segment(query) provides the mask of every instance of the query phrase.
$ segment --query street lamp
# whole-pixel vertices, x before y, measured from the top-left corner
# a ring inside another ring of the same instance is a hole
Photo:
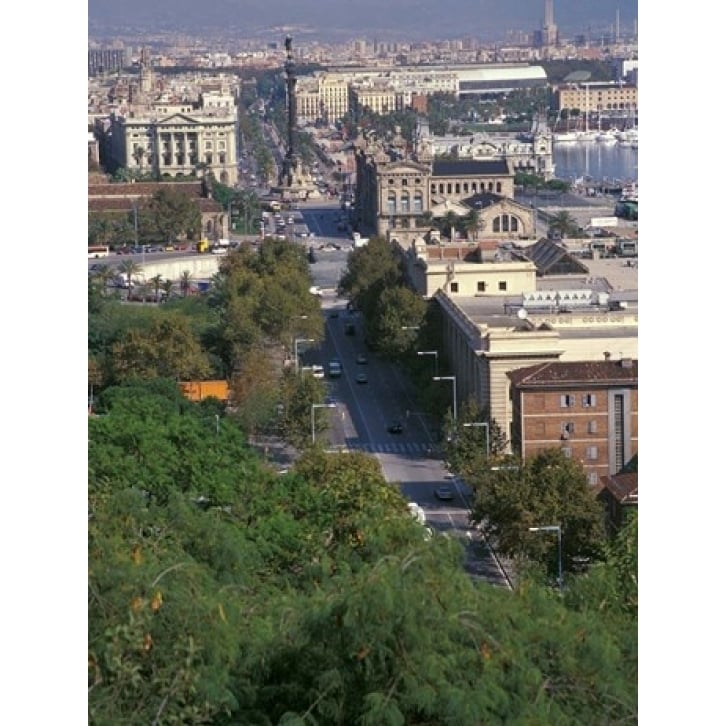
[[[315,442],[315,409],[320,408],[336,408],[336,404],[330,403],[326,404],[311,404],[311,434],[312,444],[316,443]]]
[[[452,382],[453,386],[453,418],[455,423],[457,420],[457,406],[456,383],[456,376],[434,376],[432,380],[437,381],[442,381],[447,380]]]
[[[561,593],[563,588],[562,557],[562,540],[561,525],[550,525],[546,526],[529,527],[529,532],[557,532],[558,542],[558,586]]]
[[[420,356],[433,355],[435,358],[435,374],[437,377],[439,373],[438,364],[438,350],[433,350],[431,351],[417,351],[417,355]]]
[[[315,342],[314,339],[300,338],[295,338],[294,341],[294,349],[295,371],[297,373],[299,373],[298,344],[301,342],[306,343],[310,343]]]
[[[485,427],[485,448],[487,460],[489,457],[490,450],[489,427],[489,422],[471,422],[467,423],[463,423],[462,426],[465,427]]]

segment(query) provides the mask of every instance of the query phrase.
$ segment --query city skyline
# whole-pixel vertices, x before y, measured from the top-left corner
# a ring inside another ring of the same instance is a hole
[[[212,0],[201,5],[193,0],[129,0],[122,5],[106,0],[88,0],[89,36],[106,36],[123,33],[184,32],[193,35],[204,35],[215,29],[244,37],[271,37],[290,32],[302,42],[328,38],[332,42],[348,37],[393,37],[412,40],[472,37],[486,41],[503,40],[511,33],[530,33],[542,27],[545,20],[545,0],[511,0],[506,4],[491,0],[452,0],[444,5],[430,0],[369,0],[365,5],[326,0]],[[637,20],[638,0],[553,0],[554,23],[564,36],[591,33],[596,37],[607,33],[634,34]]]

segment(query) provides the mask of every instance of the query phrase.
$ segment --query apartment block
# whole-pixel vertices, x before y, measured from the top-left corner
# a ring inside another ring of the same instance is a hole
[[[566,456],[581,461],[591,485],[597,486],[603,476],[613,475],[620,471],[638,450],[638,389],[637,360],[624,358],[619,360],[571,362],[547,362],[514,370],[508,373],[512,408],[511,439],[513,451],[525,459],[545,449],[560,448]]]

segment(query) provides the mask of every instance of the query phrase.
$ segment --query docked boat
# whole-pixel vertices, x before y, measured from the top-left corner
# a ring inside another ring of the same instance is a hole
[[[618,138],[614,130],[610,129],[605,131],[599,131],[596,137],[596,141],[600,143],[618,143]]]
[[[579,138],[578,132],[574,131],[564,131],[564,132],[553,133],[553,141],[557,143],[564,143],[577,142]]]

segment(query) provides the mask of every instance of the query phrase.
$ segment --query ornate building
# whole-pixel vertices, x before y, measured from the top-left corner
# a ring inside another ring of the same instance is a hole
[[[227,89],[217,89],[199,93],[196,98],[180,98],[173,94],[157,91],[147,53],[142,51],[141,64],[138,82],[129,87],[128,99],[123,108],[112,112],[106,125],[95,127],[99,134],[104,166],[111,172],[123,167],[142,174],[149,173],[157,179],[195,175],[203,168],[223,184],[233,186],[237,181],[238,166],[236,142],[237,136],[237,117],[233,94]]]
[[[413,151],[409,153],[405,141],[399,134],[384,144],[375,139],[375,133],[355,140],[357,225],[378,235],[410,243],[429,232],[434,218],[476,217],[476,228],[472,224],[471,233],[474,238],[483,233],[487,238],[510,239],[530,239],[534,234],[534,214],[531,207],[514,202],[514,172],[507,158],[469,159],[448,159],[434,158],[429,138],[419,137]]]

